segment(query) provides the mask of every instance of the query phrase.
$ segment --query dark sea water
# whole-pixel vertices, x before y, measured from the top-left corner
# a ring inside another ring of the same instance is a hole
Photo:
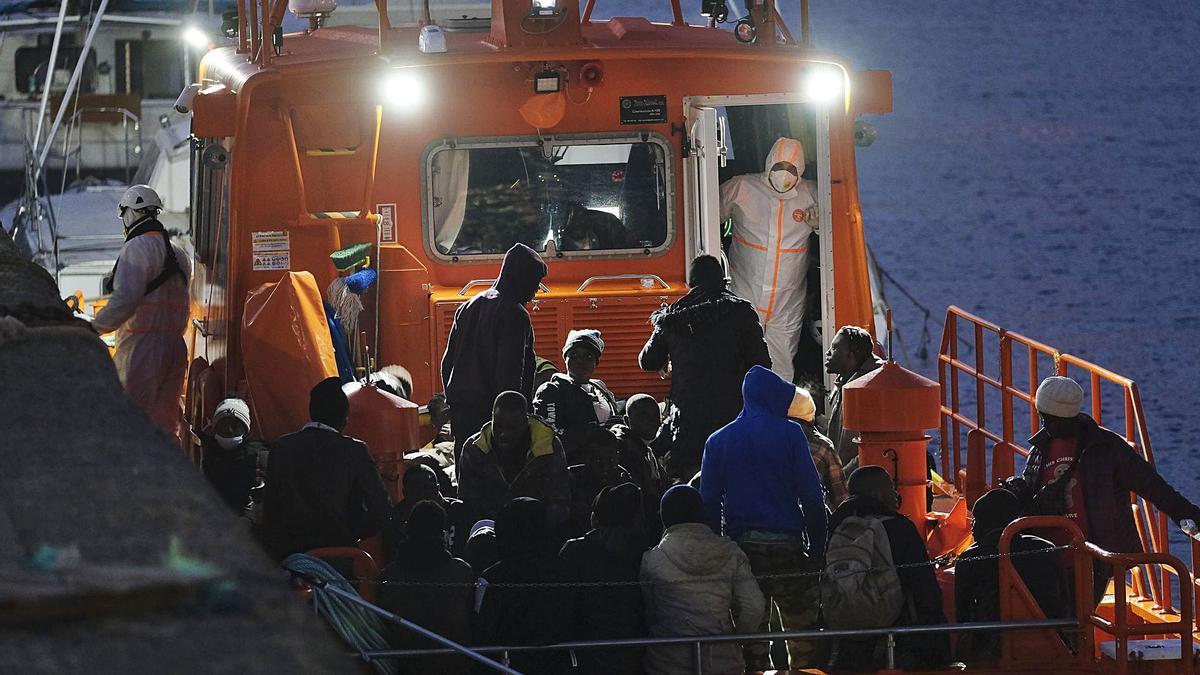
[[[895,113],[867,118],[879,130],[877,143],[859,151],[859,178],[868,240],[882,266],[933,313],[931,353],[935,353],[946,306],[956,304],[989,320],[1119,372],[1138,381],[1159,471],[1193,502],[1200,502],[1200,451],[1188,425],[1200,400],[1200,280],[1200,80],[1195,71],[1200,44],[1200,5],[1193,3],[964,2],[812,1],[814,45],[844,57],[853,67],[887,69],[893,72]],[[921,331],[921,312],[892,286],[884,285],[909,354],[915,354]],[[597,15],[655,14],[652,18],[669,21],[669,3],[612,2],[598,1]],[[909,366],[932,377],[937,364],[913,360]],[[697,3],[685,4],[690,21],[699,22]],[[798,12],[790,3],[783,11],[793,26]],[[1180,554],[1184,539],[1176,531],[1172,537]]]

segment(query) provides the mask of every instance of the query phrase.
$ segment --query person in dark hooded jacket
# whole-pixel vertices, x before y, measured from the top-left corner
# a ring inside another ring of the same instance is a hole
[[[670,363],[671,387],[669,397],[673,409],[664,422],[664,431],[671,441],[665,469],[673,479],[688,481],[699,467],[702,450],[710,434],[734,419],[742,409],[741,385],[746,373],[753,365],[772,366],[757,313],[752,304],[727,290],[728,281],[719,260],[711,255],[702,255],[693,260],[689,269],[689,294],[652,316],[653,331],[638,357],[641,369],[666,375]]]
[[[574,620],[574,595],[571,589],[559,586],[531,587],[524,584],[559,584],[569,581],[566,564],[551,552],[546,508],[542,502],[534,498],[518,497],[505,504],[496,519],[495,530],[499,559],[480,576],[476,592],[476,643],[483,645],[528,645],[549,644],[569,640]],[[571,664],[568,655],[562,652],[524,653],[512,653],[511,667],[526,674],[554,674],[568,672]]]
[[[527,401],[532,399],[534,378],[533,328],[525,306],[534,296],[548,268],[533,249],[518,243],[506,252],[498,279],[491,288],[475,296],[456,311],[441,366],[442,381],[450,408],[452,434],[455,439],[455,460],[459,460],[465,441],[478,432],[490,418],[494,400],[502,392],[511,390],[522,393]]]
[[[711,435],[704,450],[700,488],[709,525],[737,542],[749,560],[753,573],[760,578],[763,593],[778,610],[784,630],[796,630],[815,626],[818,620],[815,577],[785,576],[817,571],[825,542],[826,515],[822,482],[810,454],[804,430],[786,416],[797,389],[772,371],[756,365],[746,374],[743,389],[744,408],[738,418]],[[814,666],[816,644],[802,641],[788,641],[790,667],[794,669]],[[746,644],[747,666],[754,671],[771,669],[766,642]],[[775,667],[785,671],[788,666],[776,663]],[[764,619],[761,631],[768,630]]]
[[[635,484],[629,482],[604,488],[595,498],[591,512],[592,529],[583,537],[567,541],[558,555],[566,562],[572,580],[582,583],[625,582],[630,585],[608,587],[600,586],[583,587],[578,590],[573,640],[624,639],[646,637],[641,588],[637,585],[642,555],[647,550],[641,492]],[[577,653],[580,673],[639,673],[643,649],[632,647],[622,649],[584,650]]]
[[[460,644],[468,644],[470,640],[470,620],[475,576],[470,565],[461,559],[452,557],[447,546],[447,513],[437,501],[425,500],[415,503],[409,515],[404,540],[399,544],[396,561],[385,569],[383,575],[384,583],[379,590],[380,606]],[[394,648],[436,648],[441,646],[398,625],[390,624],[389,644]],[[434,657],[421,663],[425,669],[449,675],[468,672],[467,661],[461,657]]]

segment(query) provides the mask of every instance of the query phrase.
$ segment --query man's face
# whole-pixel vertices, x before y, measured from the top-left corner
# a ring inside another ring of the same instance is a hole
[[[213,431],[214,435],[226,438],[236,438],[240,436],[244,436],[248,431],[245,425],[238,419],[231,415],[226,415],[217,420],[213,427]]]
[[[528,429],[528,421],[524,410],[508,410],[500,408],[493,412],[493,437],[496,448],[504,453],[517,448]]]
[[[599,475],[606,478],[611,476],[616,473],[616,469],[618,465],[618,448],[615,438],[610,441],[606,441],[592,446],[591,463],[595,467]]]
[[[582,345],[577,345],[566,351],[565,362],[568,374],[574,381],[583,383],[590,380],[595,371],[598,364],[598,356],[594,350]]]
[[[1079,426],[1077,418],[1072,417],[1068,418],[1049,415],[1042,413],[1040,416],[1043,427],[1051,438],[1071,438],[1077,436],[1079,432]]]
[[[629,427],[638,437],[647,442],[653,440],[657,435],[661,422],[658,406],[647,401],[627,410],[626,420]]]
[[[899,493],[895,488],[894,483],[890,482],[884,485],[880,485],[876,491],[875,498],[885,506],[894,511],[898,510],[901,502]]]
[[[833,340],[829,349],[826,354],[825,365],[827,372],[836,375],[847,375],[855,372],[860,365],[850,345],[850,341],[843,335],[836,335]]]
[[[426,472],[422,471],[420,476],[406,484],[404,498],[414,503],[426,500],[433,500],[438,501],[441,497],[439,488],[436,478],[430,475]]]

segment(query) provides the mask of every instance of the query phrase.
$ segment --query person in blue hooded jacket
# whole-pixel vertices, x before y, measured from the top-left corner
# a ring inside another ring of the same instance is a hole
[[[818,617],[815,576],[798,576],[819,570],[825,541],[827,520],[822,484],[808,447],[805,431],[786,416],[796,388],[766,367],[756,366],[746,374],[742,389],[744,405],[739,417],[710,436],[703,453],[700,486],[708,522],[713,529],[734,539],[745,553],[765,595],[778,611],[784,630],[797,630],[815,625]],[[815,643],[788,641],[789,665],[775,664],[775,669],[797,669],[816,665]],[[745,645],[748,670],[766,670],[771,668],[768,645],[762,642]]]

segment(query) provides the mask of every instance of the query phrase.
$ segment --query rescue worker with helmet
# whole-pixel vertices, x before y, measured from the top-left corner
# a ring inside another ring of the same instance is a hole
[[[804,148],[798,140],[784,137],[776,141],[766,159],[764,173],[739,175],[720,185],[721,222],[732,219],[732,240],[728,254],[733,293],[754,303],[762,324],[774,371],[790,383],[794,378],[794,360],[805,316],[806,281],[809,264],[809,236],[818,230],[816,187],[813,181],[801,179],[805,165]]]
[[[190,262],[185,252],[170,241],[170,235],[156,217],[163,207],[160,196],[148,185],[134,185],[127,190],[117,203],[126,238],[112,273],[111,294],[108,303],[95,317],[93,326],[99,335],[117,330],[114,362],[121,382],[127,395],[160,429],[179,441],[182,429],[182,411],[180,401],[187,362],[187,350],[183,337],[189,313]]]

